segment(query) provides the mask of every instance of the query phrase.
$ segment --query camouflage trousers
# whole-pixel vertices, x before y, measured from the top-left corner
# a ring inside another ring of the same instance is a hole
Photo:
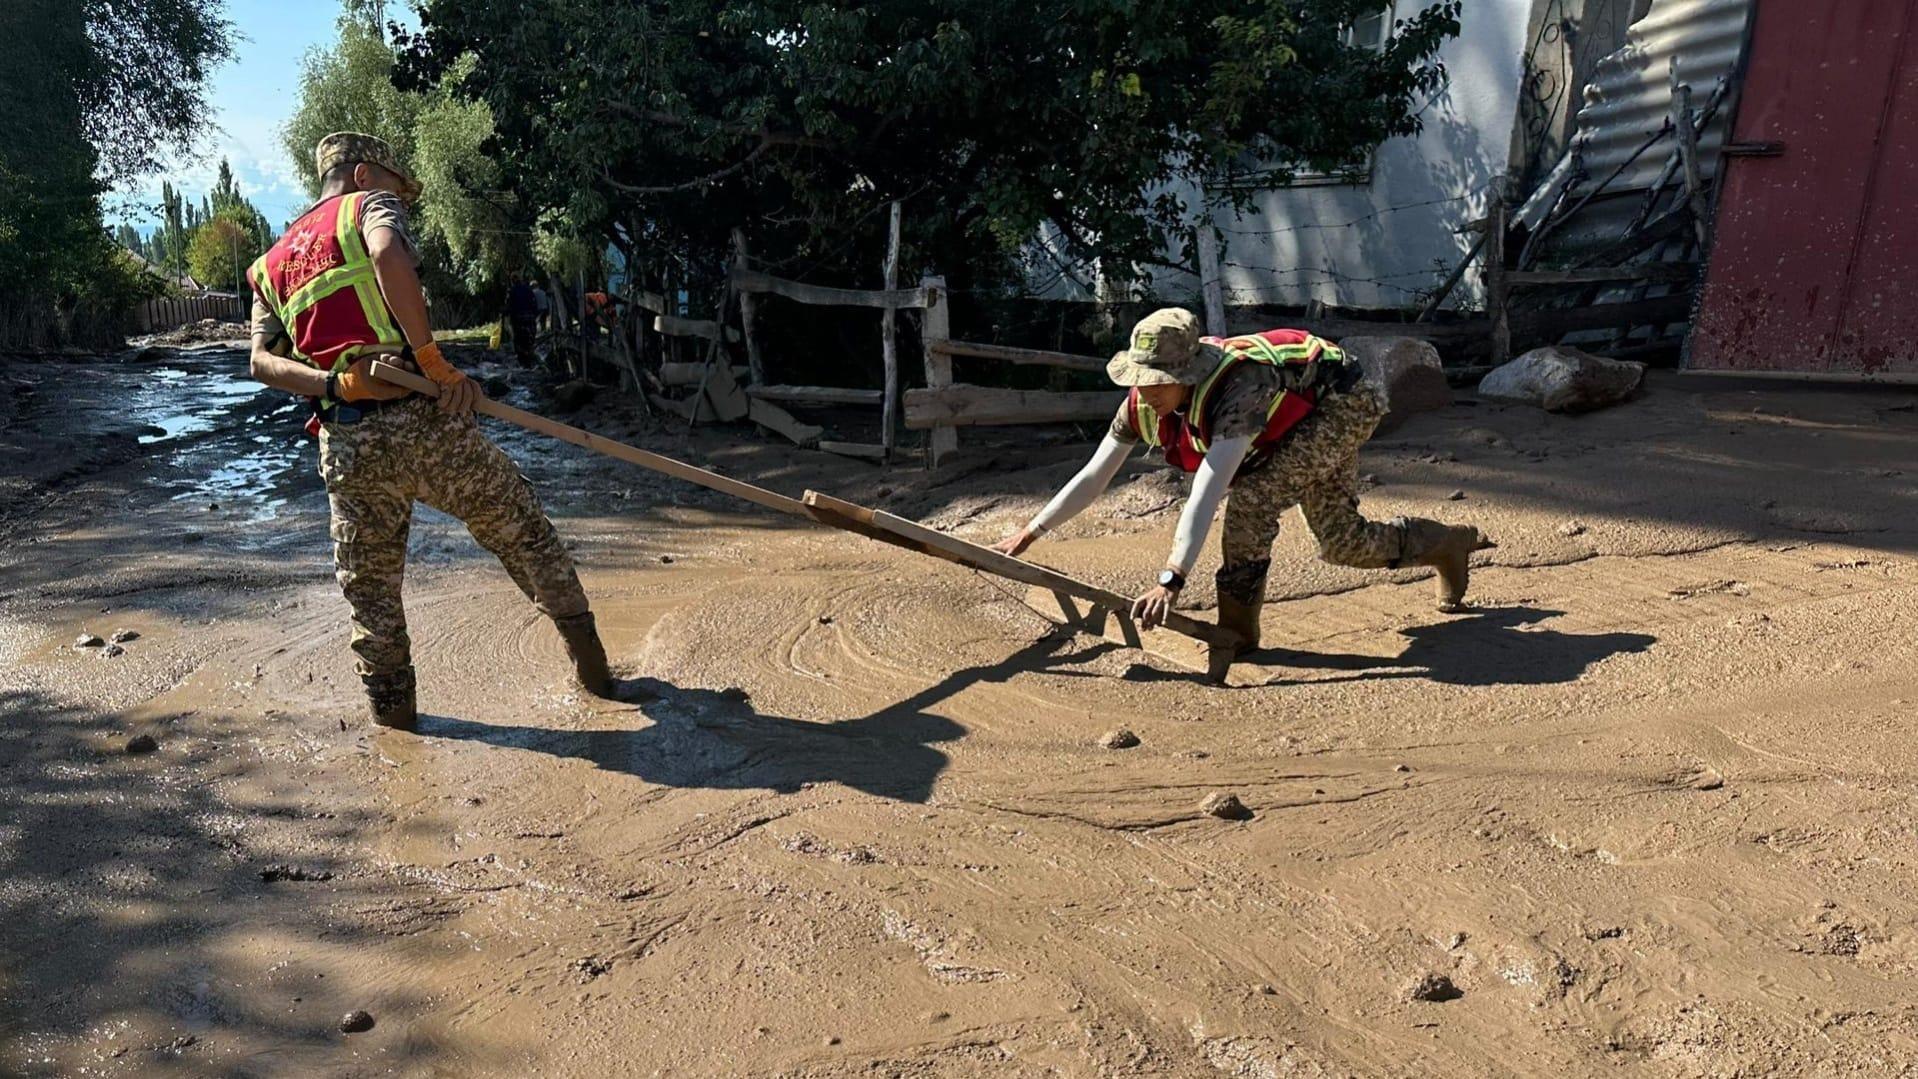
[[[337,578],[352,611],[352,645],[359,674],[371,684],[384,680],[410,680],[411,655],[401,595],[404,567],[414,501],[423,502],[462,521],[481,546],[498,558],[520,590],[547,616],[561,618],[585,613],[589,606],[569,554],[527,480],[505,454],[484,435],[470,417],[453,418],[424,398],[389,406],[353,424],[324,424],[320,436],[320,469],[328,491]]]
[[[1372,384],[1362,382],[1349,392],[1333,396],[1292,430],[1268,458],[1235,477],[1225,513],[1222,538],[1222,565],[1216,577],[1220,593],[1254,605],[1263,599],[1273,543],[1279,532],[1282,513],[1296,503],[1319,544],[1322,559],[1333,564],[1364,568],[1394,567],[1403,556],[1405,529],[1399,524],[1368,521],[1358,509],[1357,453],[1385,413],[1384,399]]]

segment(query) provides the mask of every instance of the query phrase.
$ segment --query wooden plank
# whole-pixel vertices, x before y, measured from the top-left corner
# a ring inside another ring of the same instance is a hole
[[[1582,330],[1612,328],[1631,325],[1658,325],[1687,321],[1690,316],[1692,298],[1689,292],[1633,302],[1593,305],[1516,313],[1512,319],[1512,334],[1523,338],[1555,340],[1565,334]]]
[[[930,298],[926,289],[857,290],[806,284],[775,277],[765,273],[736,266],[732,272],[733,285],[742,292],[775,295],[801,303],[819,306],[848,306],[880,309],[921,308],[929,306]]]
[[[1230,678],[1230,662],[1237,650],[1209,643],[1162,628],[1146,629],[1119,611],[1041,586],[1030,586],[1024,600],[1025,605],[1050,621],[1122,646],[1141,649],[1195,672],[1204,672],[1215,682],[1234,685],[1251,685],[1260,683]]]
[[[723,422],[731,422],[747,417],[750,411],[750,400],[733,375],[733,366],[728,363],[710,361],[705,366],[706,374],[702,392],[710,404],[717,419]]]
[[[1494,183],[1493,204],[1487,230],[1486,264],[1485,269],[1488,314],[1491,319],[1490,347],[1492,365],[1501,366],[1509,359],[1511,347],[1510,297],[1506,282],[1506,243],[1508,227],[1508,210],[1503,182]]]
[[[1104,373],[1109,362],[1101,357],[982,343],[951,340],[934,342],[928,346],[928,350],[947,356],[994,360],[1021,365],[1056,367],[1089,372]]]
[[[1705,191],[1701,178],[1697,133],[1691,102],[1691,87],[1679,81],[1678,62],[1675,56],[1671,61],[1670,72],[1673,94],[1671,104],[1672,118],[1677,134],[1677,144],[1683,176],[1686,202],[1691,208],[1696,237],[1701,253],[1707,249],[1709,217]]]
[[[896,444],[900,393],[900,381],[896,339],[897,308],[887,306],[881,314],[882,363],[884,390],[882,410],[881,443],[889,457]],[[882,268],[885,289],[890,292],[896,289],[901,238],[902,207],[899,200],[891,202],[888,245]]]
[[[881,390],[834,387],[772,385],[749,387],[745,392],[754,399],[808,405],[827,405],[836,404],[877,406],[883,404],[884,394]]]
[[[664,362],[659,366],[658,379],[662,384],[670,386],[691,386],[699,384],[705,373],[706,364],[700,363]],[[730,370],[735,380],[745,376],[749,373],[746,367],[739,365],[731,365]]]
[[[922,334],[925,349],[924,362],[928,389],[938,390],[952,385],[952,369],[950,356],[938,350],[937,344],[951,340],[950,304],[943,277],[930,275],[922,278],[921,286],[928,292],[928,303],[923,317]],[[928,437],[927,467],[935,468],[956,452],[958,443],[956,428],[948,424],[934,427]],[[910,415],[910,394],[908,394],[907,425],[912,426]]]
[[[822,451],[832,453],[837,455],[882,462],[888,459],[889,455],[888,449],[884,445],[826,440],[821,440],[816,447]]]
[[[1223,337],[1226,333],[1226,320],[1222,281],[1221,254],[1216,233],[1213,227],[1209,214],[1202,214],[1195,228],[1198,265],[1207,334]]]
[[[805,517],[814,516],[801,501],[676,460],[622,443],[483,397],[475,409],[479,413],[623,460],[678,479],[784,513]],[[403,386],[430,397],[438,396],[439,387],[424,377],[380,361],[374,361],[371,374],[384,381]]]
[[[761,427],[782,435],[797,445],[803,447],[817,444],[825,432],[823,427],[803,423],[781,408],[766,402],[754,399],[749,402],[748,418]]]
[[[755,331],[756,317],[756,300],[750,292],[738,289],[741,314],[741,332],[748,354],[748,365],[752,383],[758,385],[766,383],[766,375]],[[748,252],[744,231],[735,227],[732,232],[735,255],[735,269],[744,270],[748,268]]]
[[[1509,286],[1549,286],[1603,283],[1685,283],[1696,279],[1697,264],[1686,262],[1659,262],[1617,267],[1602,267],[1565,270],[1508,272],[1504,277]]]
[[[1123,396],[1116,391],[1054,393],[1042,390],[1020,390],[959,384],[937,389],[914,389],[905,394],[905,423],[909,429],[968,426],[1033,424],[1086,421],[1110,419]]]
[[[689,319],[666,315],[659,315],[654,320],[654,330],[667,336],[696,338],[714,341],[718,334],[717,324],[714,320]],[[738,329],[728,326],[726,330],[726,339],[730,342],[737,342],[740,337]]]
[[[1041,565],[1018,559],[905,519],[809,490],[801,499],[810,512],[825,523],[834,524],[842,520],[865,526],[886,542],[1029,585],[1040,586],[1108,609],[1129,621],[1132,599]],[[1164,624],[1165,629],[1211,644],[1235,648],[1240,642],[1237,635],[1212,623],[1201,622],[1175,610],[1169,613]]]

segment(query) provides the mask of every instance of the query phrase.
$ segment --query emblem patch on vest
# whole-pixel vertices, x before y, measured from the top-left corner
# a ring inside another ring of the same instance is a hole
[[[289,297],[318,275],[343,263],[343,253],[334,245],[327,242],[327,237],[308,226],[302,226],[286,239],[289,255],[284,264],[283,295]]]

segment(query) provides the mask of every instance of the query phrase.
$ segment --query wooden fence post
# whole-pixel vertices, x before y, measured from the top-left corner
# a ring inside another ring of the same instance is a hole
[[[881,326],[884,385],[881,443],[886,459],[890,461],[896,446],[900,397],[899,365],[896,344],[896,307],[888,306],[882,310]],[[901,239],[901,203],[896,200],[891,204],[887,251],[883,265],[884,288],[889,292],[896,289]]]
[[[742,333],[747,353],[750,378],[754,386],[768,383],[755,332],[756,310],[756,299],[751,293],[742,290],[739,294]],[[743,230],[736,228],[731,232],[735,254],[735,265],[742,270],[749,270],[747,245]]]
[[[927,387],[934,390],[943,389],[953,384],[950,354],[935,348],[936,344],[951,340],[949,297],[943,276],[922,276],[921,286],[927,290],[927,305],[924,310],[922,335],[924,344]],[[932,427],[928,440],[928,467],[936,467],[947,457],[956,452],[958,443],[956,427],[947,424]]]
[[[1201,287],[1207,334],[1222,337],[1228,333],[1223,295],[1221,256],[1209,215],[1202,215],[1196,226],[1195,233]]]
[[[1502,179],[1494,184],[1492,205],[1485,225],[1487,232],[1485,271],[1488,313],[1491,317],[1490,362],[1494,367],[1503,365],[1510,358],[1511,344],[1509,291],[1505,268],[1508,215],[1505,184]]]

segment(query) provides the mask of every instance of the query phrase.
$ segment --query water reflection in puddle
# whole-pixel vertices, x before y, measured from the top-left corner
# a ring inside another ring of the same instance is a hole
[[[301,475],[312,446],[301,430],[306,408],[304,401],[278,393],[253,380],[241,363],[233,374],[221,363],[208,369],[166,367],[151,369],[132,403],[135,417],[152,430],[138,440],[175,467],[198,477],[172,496],[175,501],[204,499],[235,508],[256,521],[274,517],[306,486],[318,486],[315,478]]]

